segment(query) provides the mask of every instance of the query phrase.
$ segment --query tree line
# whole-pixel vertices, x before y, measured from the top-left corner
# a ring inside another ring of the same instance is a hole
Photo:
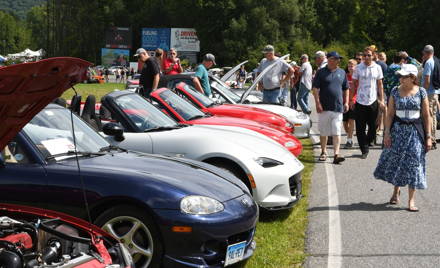
[[[44,48],[49,56],[73,56],[82,58],[98,64],[100,60],[100,49],[104,46],[105,30],[112,26],[131,27],[133,36],[132,53],[141,45],[141,27],[181,27],[196,28],[201,44],[201,54],[208,52],[217,55],[219,65],[230,65],[249,58],[254,65],[262,57],[261,50],[267,44],[273,44],[281,54],[290,53],[292,59],[298,59],[302,53],[312,54],[317,50],[336,50],[347,60],[364,47],[373,44],[389,55],[400,50],[406,50],[411,55],[419,59],[421,49],[428,43],[436,46],[440,40],[436,27],[440,24],[440,17],[436,13],[440,5],[440,1],[424,0],[401,1],[395,0],[270,0],[134,0],[48,0],[42,5],[33,7],[28,13],[25,20],[4,12],[0,12],[0,52],[12,53],[27,47],[34,49]]]

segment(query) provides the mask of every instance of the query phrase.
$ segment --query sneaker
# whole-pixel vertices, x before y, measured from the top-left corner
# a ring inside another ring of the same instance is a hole
[[[352,148],[353,146],[353,142],[351,141],[347,141],[347,142],[344,147],[346,149]]]
[[[337,155],[334,156],[333,164],[339,164],[344,161],[345,161],[345,158],[341,156]]]
[[[364,153],[362,153],[361,158],[362,159],[366,159],[368,155],[368,152]]]

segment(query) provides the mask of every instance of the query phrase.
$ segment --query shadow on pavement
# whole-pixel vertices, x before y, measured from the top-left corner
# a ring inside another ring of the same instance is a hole
[[[391,207],[387,201],[387,203],[379,204],[374,204],[362,202],[358,202],[360,203],[355,203],[347,205],[340,205],[337,207],[330,207],[326,206],[322,207],[315,207],[308,209],[309,212],[318,211],[338,210],[341,211],[391,211],[406,210],[406,208],[392,206]]]

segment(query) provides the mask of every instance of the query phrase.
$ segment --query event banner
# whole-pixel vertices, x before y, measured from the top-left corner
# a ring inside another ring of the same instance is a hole
[[[142,28],[142,47],[147,50],[155,50],[158,48],[160,48],[166,51],[170,50],[170,33],[171,29],[169,28]]]
[[[119,49],[114,49],[102,48],[101,51],[101,64],[105,66],[124,66],[128,67],[129,65],[129,56],[130,52],[129,50]]]
[[[192,28],[171,28],[171,47],[175,48],[178,51],[196,52],[200,52],[200,43],[197,36],[196,30]]]
[[[107,29],[106,33],[105,46],[108,48],[121,48],[130,49],[132,48],[131,37],[131,32],[130,28],[117,27],[114,27]]]

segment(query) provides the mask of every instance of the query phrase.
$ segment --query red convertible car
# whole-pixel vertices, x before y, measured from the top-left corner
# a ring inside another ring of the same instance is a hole
[[[178,95],[190,101],[195,106],[204,112],[209,114],[218,115],[242,118],[256,121],[292,134],[294,131],[292,124],[287,121],[287,119],[277,114],[257,108],[244,105],[234,104],[217,104],[212,100],[199,92],[193,87],[181,81],[173,90]]]
[[[150,96],[153,101],[157,102],[160,109],[180,123],[192,124],[233,126],[246,128],[260,133],[278,142],[296,156],[300,155],[302,151],[302,144],[297,138],[290,133],[287,133],[252,120],[242,118],[214,115],[203,112],[184,99],[180,97],[170,90],[166,88],[162,88],[152,92]]]

